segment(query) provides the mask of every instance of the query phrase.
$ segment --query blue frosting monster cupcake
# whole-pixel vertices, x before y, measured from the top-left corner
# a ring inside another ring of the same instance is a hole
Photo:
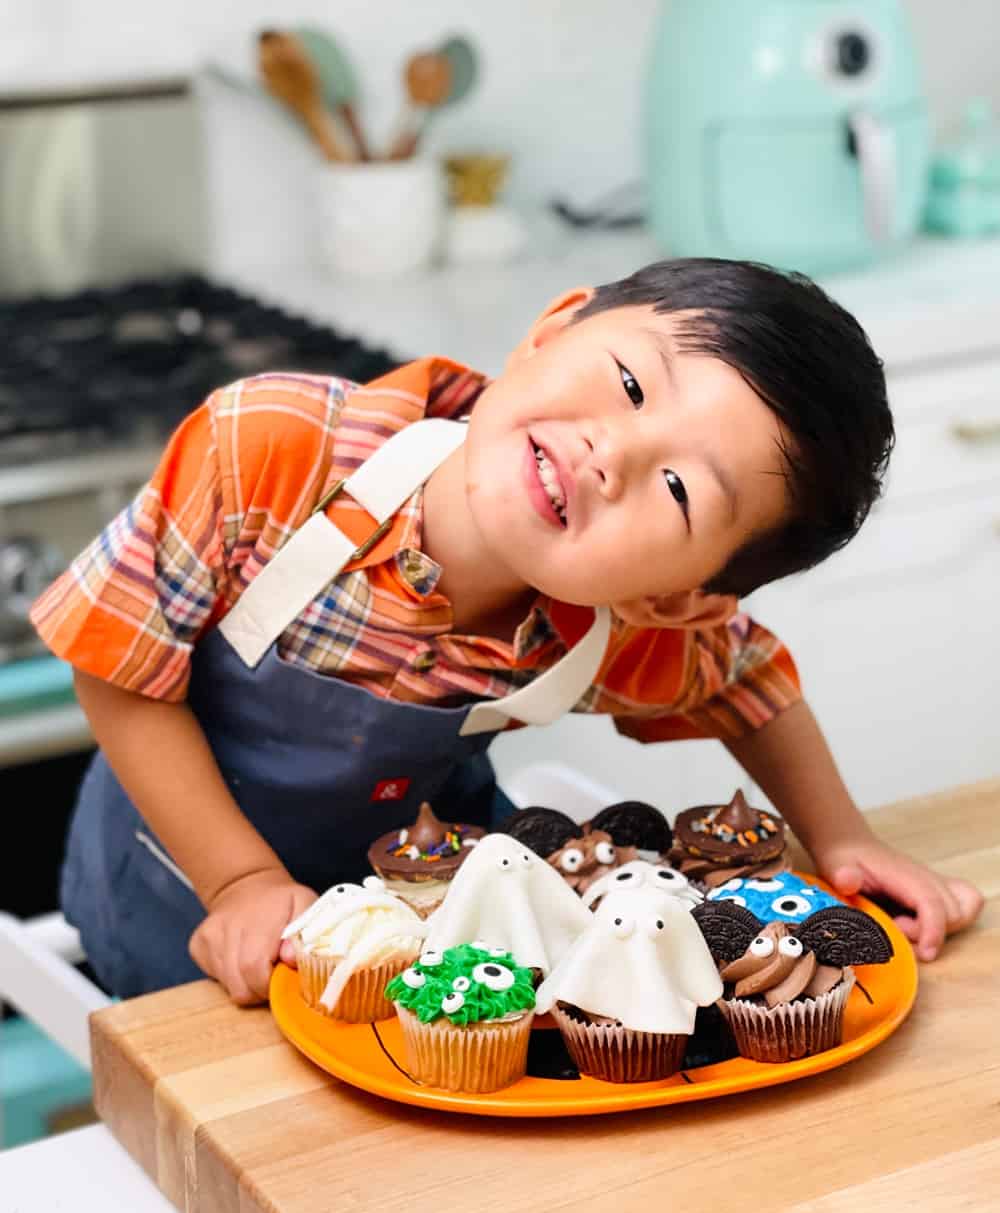
[[[817,910],[846,904],[839,899],[786,870],[776,876],[764,878],[734,878],[707,893],[708,901],[728,900],[746,908],[762,922],[779,921],[790,923],[802,922]]]

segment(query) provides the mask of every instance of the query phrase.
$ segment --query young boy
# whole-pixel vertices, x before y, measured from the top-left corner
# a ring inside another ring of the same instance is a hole
[[[34,623],[53,651],[75,665],[77,692],[100,746],[74,812],[63,875],[62,899],[100,979],[124,997],[208,973],[240,1004],[264,1000],[282,929],[332,881],[361,876],[369,840],[414,818],[420,799],[431,798],[441,816],[489,822],[481,780],[487,742],[510,721],[546,721],[561,708],[610,714],[619,730],[643,742],[707,735],[721,739],[784,815],[825,876],[842,892],[886,893],[907,908],[898,921],[926,961],[982,908],[972,885],[934,873],[877,841],[848,796],[781,644],[736,609],[755,586],[816,564],[852,538],[878,495],[894,436],[881,366],[856,322],[808,280],[740,261],[685,260],[657,263],[616,284],[570,291],[547,307],[494,382],[439,358],[419,361],[364,387],[316,376],[266,375],[220,389],[179,427],[149,485],[34,606]]]

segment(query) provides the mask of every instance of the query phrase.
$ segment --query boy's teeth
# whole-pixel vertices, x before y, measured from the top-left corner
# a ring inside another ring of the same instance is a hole
[[[535,454],[539,472],[539,477],[548,494],[553,505],[560,517],[564,518],[565,501],[559,485],[558,478],[554,468],[542,450],[536,447]]]

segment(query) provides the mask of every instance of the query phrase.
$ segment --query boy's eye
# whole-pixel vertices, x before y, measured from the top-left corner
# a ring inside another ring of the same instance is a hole
[[[644,401],[644,396],[641,388],[637,381],[627,368],[620,363],[617,363],[623,385],[630,400],[636,409],[641,408]]]
[[[677,474],[670,469],[664,469],[664,476],[669,489],[673,497],[681,506],[686,518],[688,513],[688,495],[683,482]]]

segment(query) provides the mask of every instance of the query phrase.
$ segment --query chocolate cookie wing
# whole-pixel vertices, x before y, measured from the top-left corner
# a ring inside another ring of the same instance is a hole
[[[814,952],[820,963],[833,966],[886,963],[894,954],[893,946],[883,927],[872,917],[860,910],[847,906],[833,906],[818,910],[800,923],[791,928],[803,944]]]
[[[620,847],[633,846],[642,850],[649,850],[665,854],[672,844],[672,830],[664,815],[652,805],[638,801],[623,801],[605,807],[589,822],[591,829],[604,831],[610,835],[615,845]]]
[[[582,827],[561,811],[539,806],[531,806],[515,811],[498,826],[496,832],[508,834],[543,858],[548,857],[572,839],[582,837]]]
[[[764,925],[751,911],[729,900],[703,901],[691,910],[715,961],[728,963],[743,956],[752,941],[761,931]]]

